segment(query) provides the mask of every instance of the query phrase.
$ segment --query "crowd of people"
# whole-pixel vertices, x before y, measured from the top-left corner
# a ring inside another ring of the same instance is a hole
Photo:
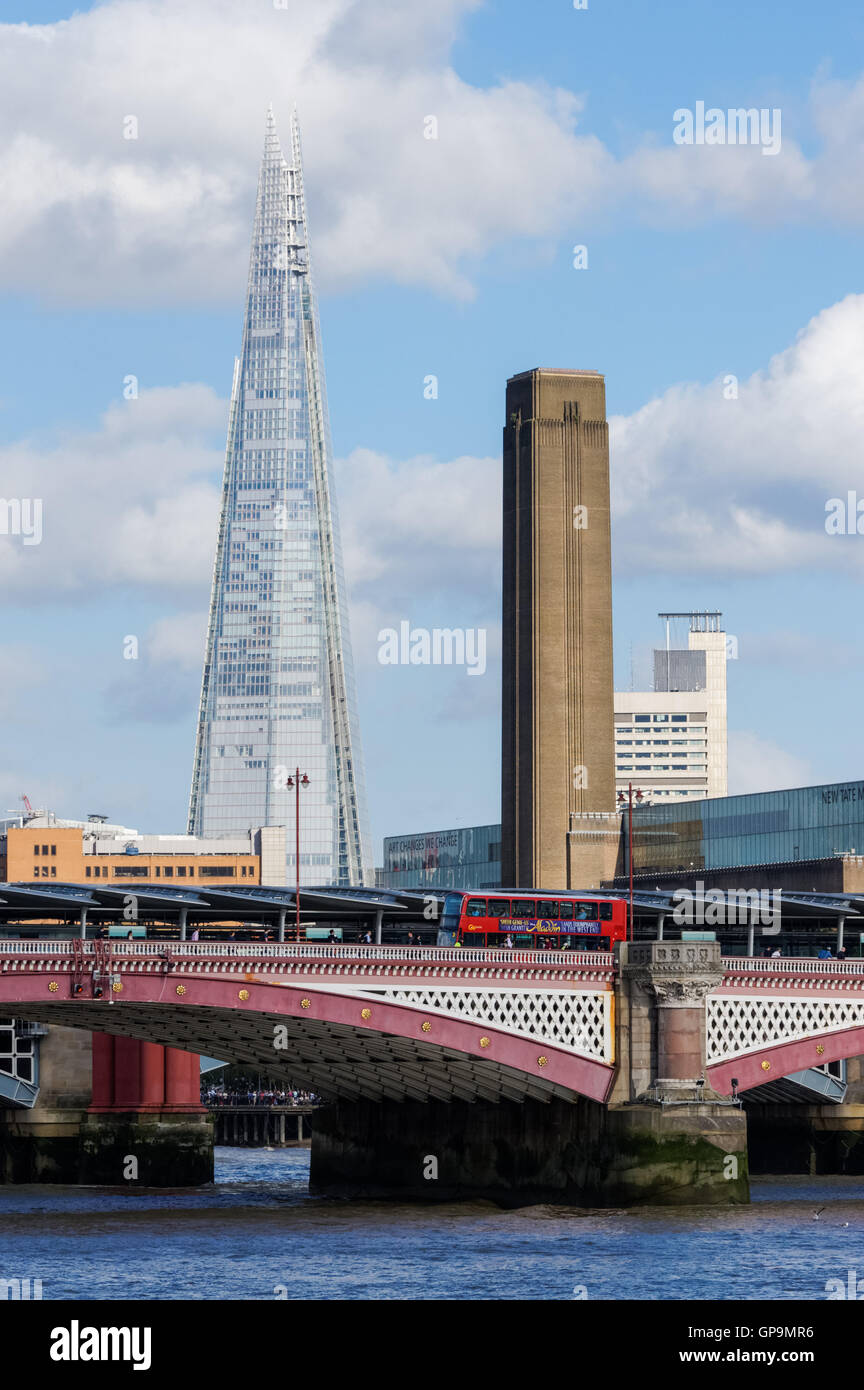
[[[251,1086],[247,1088],[233,1089],[229,1090],[212,1086],[206,1087],[202,1086],[201,1102],[209,1108],[240,1106],[259,1106],[263,1107],[316,1105],[321,1103],[321,1099],[316,1093],[292,1087],[275,1089],[259,1090]]]

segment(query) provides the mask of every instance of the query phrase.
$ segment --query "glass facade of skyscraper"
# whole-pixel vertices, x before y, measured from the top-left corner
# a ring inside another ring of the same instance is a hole
[[[634,871],[639,874],[717,870],[864,855],[864,783],[858,781],[687,802],[633,807]],[[500,867],[501,825],[490,825],[391,837],[384,839],[383,870],[379,871],[380,886],[393,888],[415,886],[473,889],[502,887]],[[627,811],[622,815],[622,858],[626,865]]]
[[[359,884],[371,882],[371,861],[341,550],[331,476],[329,427],[316,300],[311,280],[297,117],[292,117],[290,158],[285,158],[270,111],[259,182],[241,355],[235,367],[222,502],[190,804],[189,832],[201,836],[223,836],[260,826],[287,826],[286,883],[295,882],[295,787],[288,784],[297,767],[309,780],[300,790],[300,880],[306,884]]]
[[[727,868],[830,858],[836,854],[861,854],[864,850],[864,782],[850,782],[696,801],[691,803],[633,807],[634,871],[638,873]]]
[[[383,870],[379,876],[379,886],[392,888],[420,886],[449,889],[494,888],[501,885],[501,826],[499,824],[424,833],[416,835],[385,837]]]

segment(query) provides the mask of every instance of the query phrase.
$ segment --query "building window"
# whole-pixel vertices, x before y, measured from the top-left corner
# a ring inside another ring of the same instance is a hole
[[[651,719],[650,715],[636,715],[634,722],[637,723],[650,723]]]
[[[56,844],[52,844],[51,847],[51,851],[50,851],[52,856],[56,856]]]
[[[39,868],[38,866],[34,866],[33,874],[34,878],[39,878]]]
[[[44,879],[48,877],[48,866],[42,866],[41,875]]]
[[[174,869],[170,866],[166,866],[164,869],[164,876],[167,878],[173,877]]]
[[[85,876],[87,877],[91,877],[91,867],[86,865],[85,870]]]
[[[200,873],[202,877],[234,877],[236,872],[234,866],[201,866]]]
[[[154,872],[156,878],[161,877],[161,870],[160,866],[156,866]]]
[[[42,846],[42,852],[43,856],[47,856],[48,854],[48,846],[44,844]]]
[[[114,872],[115,876],[130,877],[147,877],[148,870],[146,865],[136,865],[126,866],[114,865]]]
[[[56,866],[51,866],[50,874],[52,878],[56,878],[57,874],[56,873]]]
[[[34,855],[38,856],[40,852],[40,847],[38,844],[34,844]]]
[[[177,866],[177,877],[185,877],[187,872],[185,866]]]

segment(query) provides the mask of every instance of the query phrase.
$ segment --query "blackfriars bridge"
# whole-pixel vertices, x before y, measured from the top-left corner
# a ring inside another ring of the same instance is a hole
[[[739,1101],[794,1074],[864,1053],[864,961],[721,957],[718,942],[649,941],[624,944],[617,953],[325,944],[40,940],[0,944],[0,1014],[218,1057],[284,1074],[331,1101],[315,1118],[311,1180],[318,1190],[435,1197],[484,1194],[512,1202],[557,1196],[597,1204],[637,1200],[712,1201],[747,1200],[747,1119]]]

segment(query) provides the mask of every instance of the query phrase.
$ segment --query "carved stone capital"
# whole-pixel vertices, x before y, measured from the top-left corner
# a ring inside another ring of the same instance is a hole
[[[698,1007],[711,992],[720,986],[723,974],[719,942],[653,942],[629,943],[624,973],[631,987],[654,999],[659,1007],[682,1008]]]
[[[682,1008],[697,1007],[702,1004],[706,996],[718,987],[719,981],[716,976],[677,978],[669,978],[653,975],[650,984],[659,1007],[678,1007]]]

